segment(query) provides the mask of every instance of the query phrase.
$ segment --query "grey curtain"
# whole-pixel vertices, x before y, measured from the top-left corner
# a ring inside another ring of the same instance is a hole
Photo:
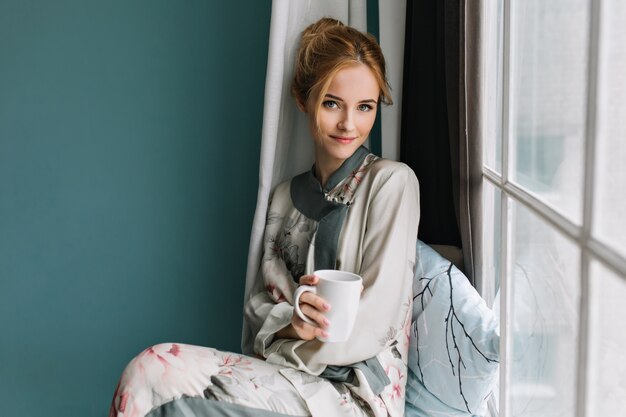
[[[479,284],[481,252],[482,121],[481,61],[480,57],[482,0],[429,0],[420,2],[407,2],[404,74],[400,158],[414,169],[420,181],[422,208],[419,238],[430,245],[462,248],[462,269],[474,285]]]
[[[458,204],[455,200],[455,206],[459,220],[466,273],[470,276],[476,286],[481,290],[482,255],[482,172],[484,113],[486,107],[484,103],[482,46],[483,46],[483,14],[484,0],[461,0],[459,9],[460,15],[459,24],[460,54],[459,77],[459,132],[456,142],[458,146],[458,162],[459,172],[455,179],[455,187],[458,187]],[[456,140],[451,137],[451,144]]]

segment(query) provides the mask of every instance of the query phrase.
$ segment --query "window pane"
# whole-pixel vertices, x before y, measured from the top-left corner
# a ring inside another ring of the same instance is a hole
[[[626,189],[626,76],[626,47],[626,3],[622,0],[610,0],[602,3],[602,27],[599,66],[598,119],[596,186],[596,193],[594,215],[594,235],[607,243],[626,256],[626,199],[623,194]]]
[[[484,50],[485,61],[484,72],[484,78],[486,97],[486,110],[483,115],[485,119],[485,129],[483,153],[483,163],[496,172],[501,173],[502,169],[502,106],[503,92],[502,88],[503,64],[503,0],[496,0],[485,4],[485,29],[486,33],[484,37],[486,44]]]
[[[501,234],[501,191],[493,186],[488,181],[483,180],[483,219],[486,219],[483,223],[483,255],[482,270],[478,281],[480,293],[487,302],[491,306],[500,287],[502,239]]]
[[[587,416],[619,416],[626,415],[626,361],[624,361],[624,346],[626,346],[626,332],[623,327],[626,322],[626,278],[617,276],[597,262],[593,262],[591,266],[591,302],[589,328],[589,336],[588,397]]]
[[[585,128],[586,73],[588,37],[589,0],[512,0],[511,20],[512,24],[511,47],[511,161],[514,180],[549,203],[573,221],[580,224],[582,216],[582,160]]]
[[[501,193],[500,189],[495,187],[488,180],[483,180],[483,188],[482,192],[483,202],[482,257],[481,269],[478,273],[477,288],[489,307],[493,309],[495,315],[499,319],[502,300],[500,296],[501,263],[503,246],[502,244],[501,219],[502,214]],[[492,395],[488,402],[491,413],[487,413],[488,417],[498,417],[500,389],[498,381],[493,389]]]
[[[579,305],[579,251],[573,243],[565,238],[518,203],[512,202],[512,229],[509,273],[512,277],[511,288],[511,308],[512,328],[510,329],[512,350],[509,363],[511,382],[508,395],[510,399],[512,416],[573,416],[575,409]]]

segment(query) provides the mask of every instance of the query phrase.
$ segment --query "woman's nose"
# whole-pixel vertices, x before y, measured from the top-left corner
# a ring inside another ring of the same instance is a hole
[[[353,116],[351,112],[347,111],[342,114],[342,117],[338,124],[338,128],[344,131],[350,131],[354,129],[354,123]]]

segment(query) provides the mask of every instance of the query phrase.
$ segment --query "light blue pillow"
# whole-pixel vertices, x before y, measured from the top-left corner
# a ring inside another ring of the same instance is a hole
[[[450,262],[418,239],[417,246],[416,269],[413,286],[414,301],[411,340],[409,355],[409,373],[406,391],[406,417],[447,415],[460,416],[483,415],[486,411],[486,402],[497,381],[499,365],[499,344],[498,321],[493,312],[463,274]]]

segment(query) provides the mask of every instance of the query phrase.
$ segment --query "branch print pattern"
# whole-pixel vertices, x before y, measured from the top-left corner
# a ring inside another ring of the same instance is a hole
[[[446,287],[448,291],[447,297],[449,305],[443,318],[445,329],[444,333],[446,353],[452,374],[458,383],[458,391],[468,412],[472,412],[463,387],[463,372],[466,368],[466,357],[464,357],[464,351],[461,347],[461,340],[465,346],[469,343],[474,352],[487,363],[498,363],[498,359],[490,357],[482,351],[466,327],[462,315],[458,313],[457,303],[461,302],[460,297],[455,298],[455,288],[452,276],[453,263],[449,262],[447,268],[435,276],[419,278],[420,288],[415,294],[413,299],[414,303],[420,303],[422,312],[423,312],[434,295],[433,285],[439,280],[445,279],[447,283]],[[422,368],[423,364],[420,355],[419,326],[415,325],[413,329],[413,335],[417,343],[415,352],[417,360],[417,367],[420,380],[427,386]],[[465,350],[465,355],[468,356],[472,353]]]

